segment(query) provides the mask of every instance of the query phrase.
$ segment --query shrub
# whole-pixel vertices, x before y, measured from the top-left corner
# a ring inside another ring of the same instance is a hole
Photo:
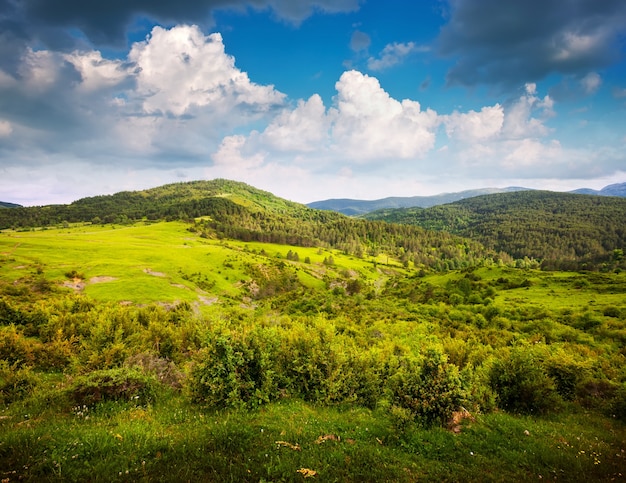
[[[71,398],[78,405],[90,405],[104,401],[135,401],[139,404],[146,404],[154,400],[156,395],[156,381],[152,378],[133,368],[116,368],[94,371],[86,375],[77,377],[70,386],[68,390]]]
[[[455,365],[448,363],[446,357],[440,350],[430,349],[426,353],[420,366],[413,360],[407,359],[402,362],[399,370],[390,382],[392,391],[392,404],[405,410],[394,410],[394,414],[402,415],[402,420],[406,419],[406,409],[410,412],[414,421],[424,426],[443,425],[449,420],[454,412],[459,409],[464,396],[458,369]]]
[[[270,401],[277,392],[270,363],[269,353],[254,339],[247,341],[231,336],[220,336],[213,342],[211,346],[200,351],[197,362],[191,371],[190,388],[193,401],[201,402],[213,407],[224,408],[235,408],[254,407]]]
[[[31,365],[35,363],[37,352],[41,350],[41,343],[35,340],[24,337],[22,333],[18,331],[14,325],[8,325],[10,326],[0,327],[0,358],[17,367],[26,364]]]
[[[610,404],[609,403],[614,397],[616,393],[616,385],[607,379],[586,378],[579,382],[576,388],[576,400],[585,408],[607,409]]]
[[[539,354],[530,347],[524,346],[511,349],[509,357],[498,359],[493,363],[490,373],[490,385],[497,395],[499,407],[508,411],[524,414],[538,414],[545,413],[560,406],[561,399],[558,395],[554,381],[547,373]]]
[[[162,384],[178,390],[182,387],[182,382],[184,375],[176,366],[174,362],[150,353],[145,352],[133,355],[126,359],[124,366],[131,368],[136,368],[140,370],[145,374],[151,375]]]
[[[22,399],[29,394],[37,384],[37,379],[31,368],[26,366],[20,367],[16,364],[10,364],[4,360],[0,360],[0,404],[9,404],[15,401]]]
[[[579,383],[589,372],[587,367],[564,354],[560,354],[547,361],[547,374],[554,380],[558,394],[565,400],[574,400],[576,393],[576,388]]]

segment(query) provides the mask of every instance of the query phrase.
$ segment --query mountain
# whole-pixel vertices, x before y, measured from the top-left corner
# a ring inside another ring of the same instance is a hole
[[[532,190],[524,187],[507,187],[505,188],[490,188],[476,189],[430,196],[398,197],[391,197],[375,200],[333,199],[312,202],[307,205],[311,208],[336,211],[351,216],[357,216],[383,209],[407,208],[416,207],[427,208],[483,195]],[[609,196],[626,197],[626,183],[608,185],[600,190],[595,190],[587,188],[582,188],[569,192],[575,194],[581,194],[601,196]]]
[[[416,225],[428,229],[442,230],[478,241],[493,250],[508,253],[516,259],[527,257],[542,261],[544,268],[577,269],[600,269],[621,261],[626,243],[626,198],[542,191],[520,191],[468,198],[454,203],[426,208],[387,209],[365,215],[367,219]]]
[[[478,196],[490,194],[528,190],[528,188],[518,187],[508,187],[504,188],[488,188],[468,190],[452,193],[446,193],[430,196],[396,197],[389,197],[376,200],[330,199],[321,201],[317,201],[307,204],[310,208],[335,211],[351,216],[361,215],[378,210],[390,208],[402,208],[417,207],[426,208],[438,205],[449,203],[463,199]]]
[[[595,190],[587,188],[583,188],[572,191],[570,193],[581,194],[593,195],[602,196],[607,196],[626,197],[626,183],[619,183],[617,184],[613,184],[606,186],[600,190]]]
[[[7,202],[0,202],[0,208],[18,208],[22,207],[21,205]]]

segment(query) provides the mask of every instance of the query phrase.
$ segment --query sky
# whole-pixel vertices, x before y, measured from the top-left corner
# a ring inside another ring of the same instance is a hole
[[[424,196],[475,188],[517,186],[560,191],[626,182],[626,2],[619,0],[295,0],[0,0],[0,200],[29,206],[71,202],[83,197],[144,189],[174,182],[221,178],[242,181],[287,199],[303,203],[332,198],[376,199],[391,196]]]

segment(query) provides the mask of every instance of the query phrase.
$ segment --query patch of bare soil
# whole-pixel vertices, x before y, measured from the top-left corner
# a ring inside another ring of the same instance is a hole
[[[471,413],[464,408],[462,406],[459,411],[454,412],[451,417],[447,424],[447,428],[452,432],[457,434],[462,431],[463,424],[465,420],[468,420],[475,423],[475,419]]]
[[[158,277],[164,277],[168,276],[166,274],[162,272],[158,272],[154,271],[149,268],[147,268],[143,270],[144,272],[150,275]]]
[[[198,294],[198,298],[200,302],[204,305],[211,305],[217,302],[218,301],[218,297],[206,297],[199,295]]]
[[[64,287],[73,289],[75,291],[81,291],[85,288],[86,284],[82,279],[78,278],[74,278],[74,279],[62,282]]]
[[[117,278],[109,276],[95,276],[97,277],[92,277],[89,281],[89,283],[93,284],[98,283],[103,283],[112,281],[117,280]]]

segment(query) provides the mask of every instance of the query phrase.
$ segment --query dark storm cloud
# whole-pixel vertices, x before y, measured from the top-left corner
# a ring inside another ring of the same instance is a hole
[[[4,17],[16,22],[24,32],[53,49],[59,49],[71,39],[66,32],[71,29],[79,30],[96,46],[104,45],[122,47],[126,44],[126,31],[136,18],[145,17],[162,24],[190,23],[204,25],[211,22],[211,11],[221,8],[245,9],[249,7],[260,9],[271,8],[278,18],[295,23],[299,23],[315,11],[334,12],[354,10],[358,8],[359,0],[167,0],[110,0],[106,2],[79,0],[24,0],[18,3],[14,0],[0,0],[0,19]]]
[[[456,63],[448,72],[447,83],[470,86],[482,83],[507,85],[527,81],[538,80],[552,73],[557,73],[583,76],[591,70],[598,69],[613,63],[623,54],[623,37],[626,32],[626,1],[617,0],[450,0],[449,22],[442,28],[438,41],[441,54],[456,58]]]

